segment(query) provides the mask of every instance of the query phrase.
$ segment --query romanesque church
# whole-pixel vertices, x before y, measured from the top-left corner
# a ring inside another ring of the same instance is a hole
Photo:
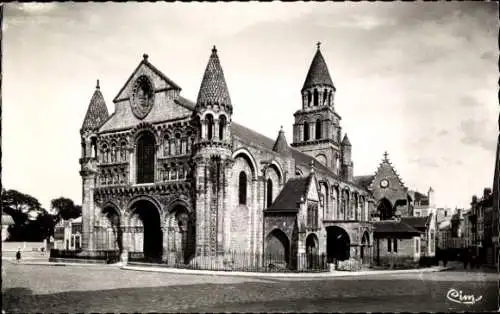
[[[245,252],[258,256],[277,255],[287,267],[299,268],[297,257],[305,254],[325,256],[329,260],[344,260],[355,258],[365,263],[370,263],[373,234],[370,213],[374,200],[366,185],[353,176],[352,145],[340,124],[341,117],[336,110],[335,97],[336,90],[318,43],[301,91],[301,108],[289,108],[295,117],[290,145],[282,129],[277,129],[276,139],[269,138],[232,120],[233,111],[238,110],[237,101],[233,104],[216,48],[212,48],[195,103],[181,95],[181,87],[155,67],[145,55],[114,99],[114,112],[109,114],[98,82],[87,111],[81,130],[82,155],[80,159],[83,188],[83,246],[86,251],[117,250],[128,256],[167,263],[189,262],[204,256],[223,256],[229,252]],[[263,263],[262,259],[256,257],[255,264]]]

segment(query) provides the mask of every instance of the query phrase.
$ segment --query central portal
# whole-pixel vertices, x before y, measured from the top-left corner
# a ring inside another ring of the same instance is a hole
[[[161,261],[163,250],[163,234],[159,212],[155,205],[149,201],[145,200],[140,200],[133,205],[132,212],[132,217],[137,218],[142,222],[143,228],[143,252],[145,261]]]

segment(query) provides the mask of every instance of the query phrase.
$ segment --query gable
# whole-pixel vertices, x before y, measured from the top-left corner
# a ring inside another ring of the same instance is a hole
[[[397,173],[393,167],[388,161],[384,160],[380,165],[377,171],[374,176],[371,186],[372,192],[374,197],[377,201],[383,198],[387,198],[394,206],[397,200],[407,200],[407,195],[408,189],[404,185],[402,181]],[[387,182],[387,186],[383,186],[383,181]]]
[[[144,59],[133,72],[124,85],[121,89],[117,96],[114,98],[113,102],[117,102],[123,100],[128,99],[132,93],[135,85],[136,79],[143,75],[148,76],[156,92],[160,90],[173,89],[180,90],[180,87],[162,73],[151,64]]]
[[[143,60],[139,65],[122,88],[115,99],[115,111],[111,116],[99,129],[100,132],[107,132],[131,128],[142,122],[150,123],[152,124],[167,121],[188,118],[192,113],[194,106],[190,101],[184,98],[179,95],[180,88],[150,64]],[[153,96],[150,108],[143,117],[138,116],[132,109],[132,105],[134,104],[132,94],[136,84],[136,80],[145,75],[152,86]]]

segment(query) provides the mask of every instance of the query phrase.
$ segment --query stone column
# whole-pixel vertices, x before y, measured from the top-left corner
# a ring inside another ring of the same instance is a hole
[[[221,160],[218,167],[218,175],[217,173],[219,179],[217,189],[217,231],[216,246],[217,254],[222,254],[224,251],[224,218],[224,214],[226,202],[225,202],[227,191],[227,186],[226,169],[225,160]],[[218,119],[217,122],[218,125]]]
[[[128,253],[130,250],[129,227],[123,225],[123,221],[121,225],[122,239],[122,250],[120,254],[120,260],[123,264],[127,264],[128,260]]]
[[[252,185],[253,189],[252,193],[254,196],[254,202],[252,210],[255,214],[254,221],[254,230],[253,234],[254,240],[254,244],[252,249],[252,253],[263,253],[262,247],[263,229],[263,210],[264,206],[258,206],[264,203],[259,204],[259,180],[254,180]],[[263,191],[261,191],[262,199],[263,200]]]
[[[205,183],[205,171],[206,165],[204,161],[200,161],[196,166],[195,171],[195,177],[196,187],[195,185],[196,195],[195,207],[196,213],[196,255],[206,255],[206,235],[205,237],[206,229],[206,213],[207,197],[205,191],[206,190]]]
[[[95,202],[94,201],[94,190],[96,177],[96,173],[91,171],[87,171],[82,175],[83,187],[82,192],[83,196],[82,209],[82,218],[83,240],[82,247],[86,250],[93,250],[95,246],[93,239],[94,227]]]
[[[165,262],[170,262],[168,258],[169,248],[169,230],[168,226],[169,224],[169,220],[170,219],[166,218],[164,224],[162,228],[163,234],[163,240],[162,247],[163,245],[162,261]]]
[[[128,151],[129,151],[129,183],[133,184],[135,183],[136,171],[135,155],[134,153],[135,149],[135,145],[131,145],[131,146]]]
[[[214,128],[212,135],[213,133],[213,138],[216,140],[223,140],[219,138],[219,119],[214,119],[213,130]]]

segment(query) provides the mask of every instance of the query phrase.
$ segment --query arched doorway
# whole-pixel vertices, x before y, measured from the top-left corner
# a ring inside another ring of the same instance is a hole
[[[380,217],[380,220],[386,220],[390,219],[394,216],[394,212],[393,207],[391,203],[388,199],[384,198],[382,199],[381,199],[378,206],[377,205],[377,210]]]
[[[139,248],[141,245],[145,261],[156,262],[161,261],[163,250],[163,234],[161,226],[161,218],[157,207],[151,202],[147,200],[138,200],[131,206],[131,221],[134,222],[131,227],[135,227],[134,237],[135,243],[139,242]]]
[[[154,183],[155,154],[156,148],[154,135],[147,131],[144,131],[138,136],[137,143],[136,159],[137,173],[137,183]]]
[[[360,253],[360,258],[362,262],[362,264],[369,264],[370,262],[370,248],[369,235],[367,231],[366,230],[363,234],[361,242]]]
[[[107,206],[102,209],[102,214],[106,219],[105,228],[103,238],[99,242],[108,250],[117,250],[122,253],[123,248],[123,244],[122,239],[123,239],[119,213],[113,206]]]
[[[285,267],[289,267],[290,257],[290,243],[288,238],[284,232],[278,229],[274,229],[266,238],[265,257],[265,265],[267,266],[271,264]]]
[[[317,236],[313,233],[312,233],[307,236],[306,241],[306,248],[307,264],[307,268],[310,269],[318,268],[319,264],[319,249],[318,240]]]
[[[331,226],[326,228],[327,234],[327,256],[328,262],[341,261],[349,259],[350,255],[350,239],[348,233],[343,229],[337,226]]]
[[[195,223],[187,208],[181,204],[178,204],[171,208],[166,220],[169,258],[169,262],[182,263],[188,263],[194,257],[195,251]]]

